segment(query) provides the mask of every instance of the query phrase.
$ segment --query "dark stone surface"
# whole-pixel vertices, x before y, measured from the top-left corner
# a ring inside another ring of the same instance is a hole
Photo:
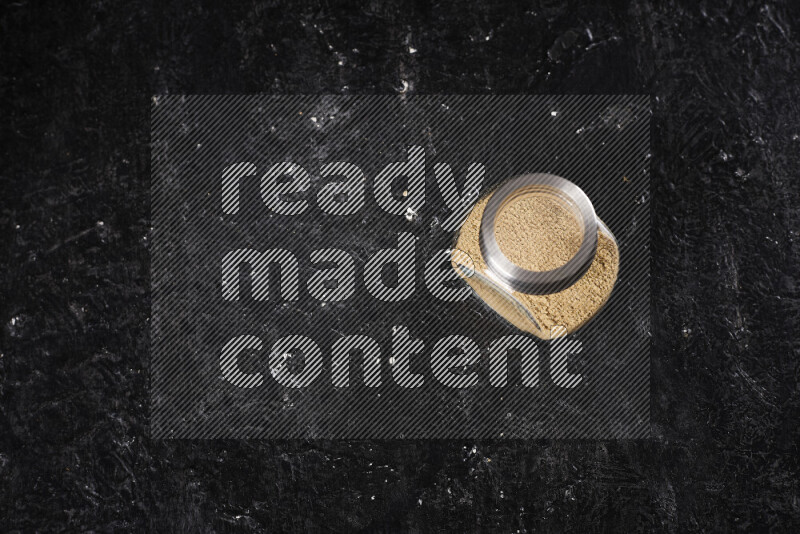
[[[417,3],[401,6],[372,2],[362,9],[340,6],[286,7],[277,2],[250,2],[238,7],[197,3],[113,2],[53,3],[47,8],[23,0],[0,7],[0,58],[2,101],[0,348],[0,531],[207,531],[352,530],[559,531],[797,531],[800,527],[797,448],[799,407],[797,318],[800,215],[800,5],[796,2],[614,2],[612,10],[593,2],[542,2],[478,6]],[[152,93],[394,93],[403,85],[415,93],[648,93],[653,95],[653,257],[652,440],[639,442],[163,442],[148,439],[149,100]]]

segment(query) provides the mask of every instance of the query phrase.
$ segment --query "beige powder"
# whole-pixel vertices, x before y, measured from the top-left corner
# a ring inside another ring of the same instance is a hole
[[[569,208],[553,196],[539,193],[525,195],[513,200],[501,209],[495,221],[495,237],[500,250],[513,264],[525,269],[535,271],[548,271],[562,266],[575,256],[581,246],[583,234],[580,223]]]
[[[598,232],[598,241],[596,255],[588,271],[573,285],[557,293],[545,295],[532,295],[504,289],[487,276],[488,268],[480,252],[479,233],[481,218],[491,195],[487,195],[478,201],[466,219],[455,241],[454,248],[466,253],[474,263],[475,275],[468,277],[459,269],[455,268],[481,299],[516,327],[544,339],[550,339],[552,330],[562,325],[569,334],[581,327],[599,311],[611,295],[619,270],[619,252],[615,240],[601,228]],[[518,237],[503,236],[506,248],[501,248],[506,256],[525,267],[537,261],[541,271],[544,260],[524,260],[531,252],[536,259],[537,253],[533,252],[532,242]],[[517,213],[517,224],[504,227],[503,231],[511,229],[527,220],[536,219],[535,213]],[[501,225],[496,223],[496,236],[499,244],[501,238]]]

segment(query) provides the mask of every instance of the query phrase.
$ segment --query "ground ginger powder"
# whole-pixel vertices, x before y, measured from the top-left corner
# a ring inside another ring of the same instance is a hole
[[[495,224],[495,236],[499,249],[512,263],[527,270],[538,271],[553,270],[567,263],[578,251],[581,245],[583,234],[580,224],[570,209],[551,195],[531,194],[512,201],[498,213]]]
[[[453,247],[471,259],[474,266],[474,275],[467,276],[454,259],[453,267],[484,302],[519,329],[543,339],[551,339],[554,332],[563,333],[562,326],[569,334],[581,327],[599,311],[611,295],[619,271],[619,249],[613,238],[605,232],[602,224],[598,230],[597,252],[589,270],[573,285],[557,293],[542,295],[525,294],[504,287],[492,277],[480,251],[479,235],[481,219],[491,195],[487,195],[478,201],[464,222]],[[495,233],[499,248],[508,259],[518,266],[530,270],[552,270],[566,263],[578,250],[582,241],[582,233],[578,222],[567,208],[550,197],[530,195],[516,200],[501,211],[496,220]]]

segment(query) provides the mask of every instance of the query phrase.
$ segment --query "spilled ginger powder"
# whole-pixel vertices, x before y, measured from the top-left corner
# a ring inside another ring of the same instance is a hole
[[[453,263],[454,268],[484,302],[519,329],[543,339],[551,339],[552,332],[562,336],[561,326],[570,334],[581,327],[599,311],[611,295],[619,270],[619,247],[601,224],[598,230],[597,253],[588,271],[573,285],[557,293],[538,295],[522,293],[505,287],[494,280],[480,251],[479,235],[481,219],[491,194],[479,200],[464,222],[453,247],[469,256],[474,264],[474,274],[469,277]],[[515,199],[498,214],[495,225],[496,240],[501,251],[511,262],[525,269],[541,271],[554,269],[566,263],[577,253],[582,241],[582,231],[579,223],[568,209],[552,197],[534,194]]]

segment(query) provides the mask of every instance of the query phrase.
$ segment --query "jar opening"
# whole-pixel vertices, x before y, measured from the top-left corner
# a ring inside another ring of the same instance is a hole
[[[597,245],[597,219],[591,202],[582,190],[572,182],[553,174],[537,173],[519,176],[504,183],[492,195],[482,216],[479,235],[481,252],[492,274],[500,281],[518,291],[531,294],[546,294],[560,291],[577,281],[588,269],[594,258]]]
[[[525,192],[504,203],[499,209],[495,223],[495,237],[501,252],[516,266],[531,271],[549,271],[563,266],[578,253],[583,240],[583,224],[573,204],[552,193],[542,192]]]

